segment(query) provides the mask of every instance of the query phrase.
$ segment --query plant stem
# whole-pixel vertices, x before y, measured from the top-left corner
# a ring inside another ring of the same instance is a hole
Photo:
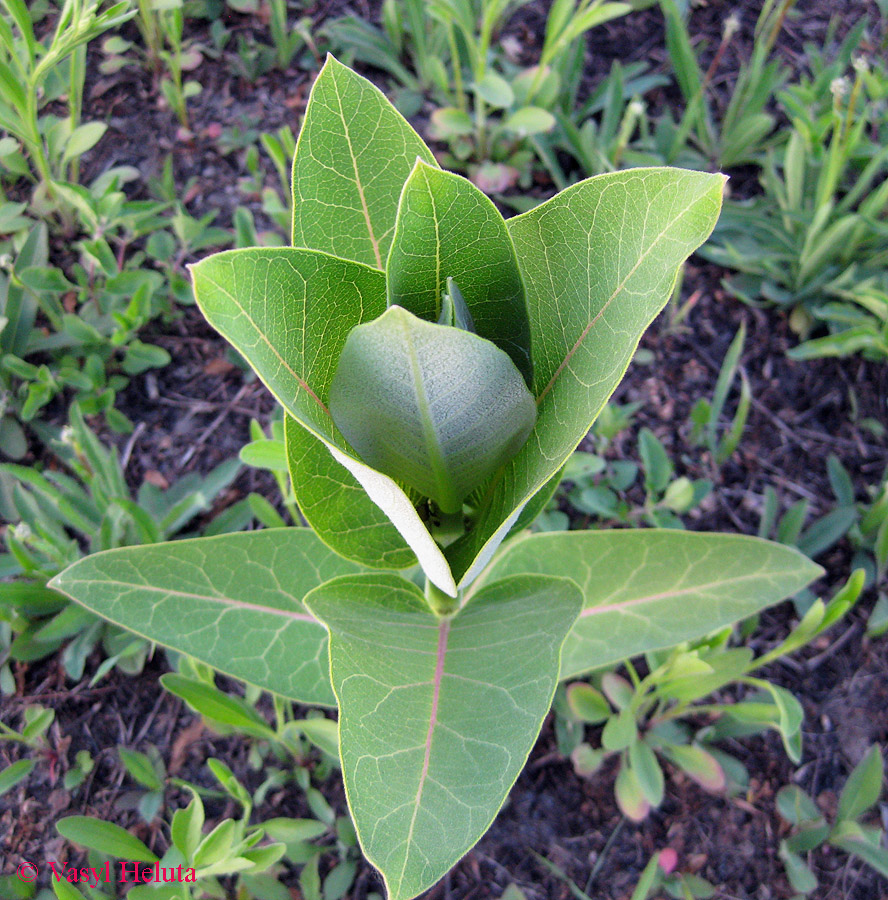
[[[460,603],[460,597],[451,597],[446,594],[427,579],[425,586],[425,597],[431,609],[438,617],[442,618],[451,615],[458,610]]]

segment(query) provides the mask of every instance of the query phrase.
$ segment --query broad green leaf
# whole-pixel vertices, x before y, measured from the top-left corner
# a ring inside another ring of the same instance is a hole
[[[624,750],[638,740],[638,734],[634,712],[629,709],[623,709],[619,714],[610,718],[605,725],[601,736],[602,745],[605,749],[612,752]]]
[[[118,747],[118,753],[123,764],[131,776],[144,787],[151,791],[162,791],[164,787],[164,782],[158,775],[151,761],[145,754],[123,747]]]
[[[337,258],[312,250],[285,248],[230,250],[206,258],[192,267],[195,297],[205,317],[247,360],[289,414],[325,443],[336,461],[358,481],[375,504],[382,508],[415,554],[432,582],[453,597],[457,590],[447,562],[420,519],[410,499],[393,479],[367,466],[353,455],[333,422],[327,405],[330,385],[348,335],[360,323],[375,319],[385,311],[384,274],[361,264]]]
[[[641,822],[647,817],[650,811],[650,803],[645,797],[639,778],[635,771],[624,760],[617,776],[614,788],[618,806],[626,817],[635,822]]]
[[[852,771],[840,795],[837,813],[837,820],[854,820],[878,801],[881,791],[884,766],[880,746],[874,745]]]
[[[818,879],[807,865],[801,856],[789,849],[786,841],[781,841],[779,854],[784,864],[789,882],[793,889],[807,895],[818,887]]]
[[[511,85],[503,77],[488,71],[484,76],[474,87],[475,92],[487,103],[493,107],[502,109],[507,108],[514,103],[515,97]]]
[[[287,414],[285,418],[286,452],[293,489],[300,511],[319,537],[336,552],[372,568],[402,568],[416,564],[416,557],[383,510],[373,502],[354,476],[334,459],[325,444]]]
[[[604,174],[574,185],[538,207],[506,222],[514,243],[525,288],[534,359],[534,388],[538,409],[537,423],[530,438],[512,462],[491,479],[481,499],[473,532],[447,549],[447,555],[460,586],[466,586],[481,571],[525,504],[570,457],[622,377],[644,331],[666,302],[681,264],[709,235],[719,214],[724,177],[661,167]]]
[[[27,777],[32,770],[35,764],[34,760],[26,759],[21,759],[9,765],[0,772],[0,796],[1,796]]]
[[[526,106],[515,111],[509,115],[503,125],[503,129],[525,136],[543,133],[552,130],[556,124],[556,120],[552,113],[540,107],[534,106]]]
[[[385,309],[385,275],[365,266],[312,250],[288,248],[250,248],[217,253],[191,266],[196,301],[208,322],[246,358],[262,380],[290,414],[317,435],[344,450],[346,446],[336,432],[326,404],[330,384],[348,334],[357,324],[377,318]]]
[[[401,306],[423,319],[438,322],[448,277],[456,283],[471,313],[476,333],[492,342],[508,353],[528,384],[532,383],[532,366],[530,348],[530,329],[524,299],[524,291],[513,246],[503,218],[491,201],[468,180],[418,161],[402,191],[395,233],[386,269],[388,304]]]
[[[59,834],[67,840],[92,850],[96,850],[105,855],[121,859],[150,863],[157,862],[159,858],[137,838],[116,824],[85,816],[71,816],[59,820],[56,825]]]
[[[888,879],[888,850],[876,842],[870,842],[863,836],[858,836],[841,834],[833,837],[830,842],[851,854],[857,856],[884,877]]]
[[[525,761],[553,697],[561,645],[580,608],[581,598],[575,585],[565,579],[532,577],[510,578],[486,587],[452,617],[439,619],[430,610],[417,586],[393,576],[377,574],[338,578],[316,589],[305,600],[310,609],[328,627],[331,638],[331,674],[340,709],[340,749],[347,796],[364,854],[384,874],[389,900],[408,900],[433,884],[478,840],[494,818]]]
[[[562,661],[562,678],[568,678],[639,654],[676,645],[727,626],[793,594],[820,575],[823,570],[794,549],[748,536],[647,529],[539,534],[515,538],[484,576],[483,582],[524,573],[560,575],[574,579],[584,594],[585,607],[566,643]]]
[[[183,700],[198,714],[261,739],[275,739],[275,733],[257,711],[241,698],[224,692],[202,681],[173,673],[167,673],[161,677],[161,683],[166,690]]]
[[[572,715],[581,721],[591,724],[598,724],[607,720],[611,717],[612,713],[610,706],[604,696],[590,684],[583,682],[577,682],[568,686],[566,693],[567,704]]]
[[[329,684],[325,631],[302,606],[302,598],[314,587],[333,577],[361,571],[362,567],[333,553],[308,529],[282,528],[110,550],[84,558],[53,579],[52,586],[99,615],[150,640],[202,660],[222,672],[300,702],[330,706],[336,703]]]
[[[631,767],[637,778],[643,794],[648,803],[655,808],[661,804],[664,796],[664,775],[656,756],[650,746],[643,740],[637,740],[629,746],[629,758]]]
[[[179,809],[173,814],[171,825],[171,840],[173,845],[183,856],[186,861],[190,860],[196,848],[200,843],[205,815],[203,804],[199,796],[195,792],[194,797],[187,807]]]
[[[453,107],[437,108],[430,117],[430,136],[439,140],[450,140],[454,138],[474,134],[474,123],[467,112]]]
[[[89,122],[79,126],[72,132],[65,145],[62,162],[66,162],[82,155],[90,149],[101,139],[108,127],[104,122]]]
[[[418,157],[434,167],[435,159],[420,137],[374,85],[329,56],[312,89],[297,144],[293,168],[293,246],[320,250],[382,269],[392,240],[400,192]]]
[[[803,790],[795,785],[787,785],[780,789],[776,796],[776,806],[779,814],[789,823],[796,826],[822,820],[822,814],[811,797]]]
[[[336,721],[321,717],[298,720],[290,724],[297,729],[313,744],[337,760],[339,755],[338,744],[338,726]]]
[[[84,895],[71,884],[64,880],[53,879],[52,886],[57,900],[84,900]],[[31,896],[29,895],[21,895],[24,896]]]
[[[720,792],[725,788],[726,779],[724,771],[714,756],[702,747],[696,744],[682,745],[669,744],[662,747],[662,751],[672,763],[679,767],[705,789],[714,792]]]
[[[355,327],[345,344],[330,392],[330,411],[339,429],[366,462],[383,473],[403,481],[424,497],[430,497],[445,514],[460,513],[464,498],[519,450],[533,426],[536,411],[532,396],[510,357],[489,341],[462,329],[425,321],[399,306],[392,306],[375,321]]]

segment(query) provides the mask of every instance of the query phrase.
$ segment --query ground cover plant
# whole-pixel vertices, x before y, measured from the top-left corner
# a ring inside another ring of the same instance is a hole
[[[558,480],[560,470],[619,381],[642,330],[668,298],[678,265],[713,229],[724,179],[675,169],[647,169],[585,181],[508,224],[472,183],[439,169],[422,141],[374,87],[329,57],[313,88],[293,164],[293,248],[225,251],[192,267],[195,291],[202,313],[240,350],[285,408],[293,489],[318,537],[342,555],[337,557],[306,530],[280,530],[116,551],[87,557],[49,583],[109,619],[297,701],[339,706],[339,749],[350,808],[363,851],[382,873],[389,897],[408,900],[432,885],[479,839],[503,802],[540,728],[558,680],[664,643],[663,630],[673,642],[727,625],[804,587],[819,570],[796,552],[750,539],[651,531],[549,535],[501,544],[510,531],[530,523]],[[319,490],[350,491],[351,529],[335,504],[315,500]],[[234,573],[231,558],[251,559],[251,576]],[[208,625],[217,633],[211,649],[201,650],[199,636]],[[379,571],[418,564],[422,578]],[[232,662],[223,662],[247,633],[253,637]]]
[[[302,706],[99,618],[44,584],[66,564],[105,546],[165,554],[157,540],[265,527],[232,540],[288,543],[289,525],[310,524],[355,555],[363,548],[345,536],[375,514],[376,551],[386,518],[355,481],[336,491],[328,451],[276,403],[247,362],[201,319],[184,266],[220,247],[281,248],[291,241],[290,163],[312,81],[330,42],[383,90],[430,142],[424,177],[472,188],[437,166],[464,172],[504,210],[530,211],[583,175],[639,166],[729,167],[729,204],[760,195],[768,147],[779,165],[792,130],[801,132],[806,175],[821,166],[822,148],[808,139],[832,128],[834,95],[855,144],[846,173],[862,172],[880,126],[879,17],[873,3],[739,5],[727,21],[716,5],[564,3],[487,4],[443,4],[436,19],[403,0],[360,6],[192,0],[151,6],[76,48],[38,88],[38,127],[56,138],[70,122],[88,122],[97,141],[57,171],[58,201],[47,202],[15,137],[0,142],[0,254],[11,289],[0,300],[0,339],[17,347],[0,365],[0,405],[17,463],[0,471],[4,582],[0,592],[0,897],[111,900],[125,896],[262,900],[380,900],[384,884],[362,854],[341,782],[336,713]],[[827,575],[783,606],[686,640],[674,629],[659,648],[631,657],[633,642],[573,646],[574,628],[561,653],[609,658],[603,670],[568,673],[560,683],[525,767],[489,831],[425,897],[458,900],[683,896],[880,897],[876,755],[885,742],[886,521],[884,368],[864,358],[792,362],[786,354],[806,328],[814,341],[849,322],[840,302],[742,306],[718,285],[744,283],[696,255],[689,261],[623,379],[559,474],[536,494],[449,626],[448,655],[462,614],[535,556],[589,593],[619,582],[611,553],[589,583],[575,567],[599,540],[628,545],[649,526],[770,537],[821,562]],[[505,437],[483,430],[493,468],[522,441],[537,365],[477,334],[477,285],[442,277],[440,297],[408,318],[384,301],[346,332],[340,388],[324,396],[347,450],[399,485],[448,563],[480,521],[485,468],[429,466],[435,453],[404,460],[402,439],[380,455],[353,398],[374,372],[372,345],[386,341],[386,360],[396,357],[397,335],[445,334],[453,351],[484,347],[496,399],[513,402]],[[195,869],[195,881],[175,886],[57,881],[54,872],[130,872],[138,860]],[[37,0],[8,20],[17,53],[32,32],[38,60],[54,38],[61,3]],[[421,566],[373,568],[367,551],[351,572],[396,575],[419,604],[452,602],[426,587]],[[473,132],[440,140],[441,106],[459,113],[460,80]],[[380,439],[410,433],[405,397],[393,404],[377,393],[377,417],[395,411]],[[502,130],[534,83],[533,135]],[[801,816],[774,798],[789,783],[811,796]],[[872,269],[879,233],[869,218],[857,258]],[[40,265],[19,257],[37,221]],[[303,556],[350,564],[315,541]],[[477,154],[475,106],[482,98],[485,154]],[[417,276],[414,241],[402,237],[402,259]],[[37,884],[15,874],[20,861],[31,862]],[[609,613],[585,610],[580,623],[598,623]],[[238,657],[220,652],[214,662],[225,672]],[[669,548],[697,536],[672,531]],[[623,537],[587,530],[629,526]],[[299,440],[319,453],[286,453]]]

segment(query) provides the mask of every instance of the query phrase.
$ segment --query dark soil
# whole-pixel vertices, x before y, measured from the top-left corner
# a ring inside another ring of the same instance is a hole
[[[850,770],[871,743],[888,741],[888,641],[864,637],[872,590],[831,635],[767,671],[767,677],[795,692],[806,708],[804,763],[795,770],[775,735],[734,742],[730,749],[753,774],[747,795],[714,796],[672,771],[664,804],[639,827],[623,819],[613,799],[614,770],[584,780],[557,754],[551,716],[502,813],[476,848],[426,897],[444,900],[488,900],[515,881],[530,900],[564,900],[577,894],[539,860],[547,859],[593,898],[628,899],[649,856],[668,846],[678,851],[679,869],[710,879],[723,900],[778,900],[792,896],[776,849],[787,828],[776,815],[773,796],[785,783],[800,783],[829,813]],[[796,342],[785,320],[772,311],[752,310],[729,298],[719,286],[721,271],[696,259],[688,266],[682,299],[693,303],[689,317],[673,328],[668,310],[643,339],[651,364],[633,364],[614,400],[643,402],[634,429],[620,436],[608,453],[634,459],[637,428],[646,424],[664,442],[682,475],[713,478],[716,490],[688,520],[696,530],[756,533],[765,486],[774,486],[784,507],[803,497],[811,501],[811,516],[824,515],[832,506],[825,459],[835,453],[852,475],[860,501],[888,464],[888,443],[858,426],[867,416],[885,422],[888,368],[856,360],[793,363],[784,352]],[[70,686],[57,659],[15,666],[18,692],[3,703],[3,721],[20,726],[23,707],[40,702],[58,713],[32,777],[0,800],[0,871],[10,873],[21,860],[79,859],[52,827],[59,817],[85,813],[126,826],[159,852],[168,840],[158,824],[148,828],[120,800],[134,788],[118,762],[117,747],[157,747],[171,775],[209,786],[206,758],[221,757],[250,788],[263,780],[249,765],[246,740],[213,735],[157,683],[167,664],[160,652],[137,678],[113,673],[93,688],[88,681],[101,659],[91,659],[84,682]],[[267,133],[286,123],[296,132],[312,75],[299,69],[267,75],[253,84],[233,77],[224,58],[206,59],[199,73],[204,92],[189,104],[193,133],[185,136],[160,99],[151,75],[133,66],[113,76],[93,76],[87,116],[109,120],[110,133],[87,164],[86,179],[115,164],[135,165],[146,180],[159,175],[168,153],[192,216],[218,211],[217,225],[230,226],[234,209],[246,203],[265,227],[257,199],[240,192],[244,150],[219,151],[219,129],[254,127]],[[147,338],[168,348],[173,364],[134,379],[118,405],[139,426],[134,436],[120,440],[132,486],[158,476],[170,483],[191,471],[205,472],[236,453],[247,440],[250,417],[267,422],[274,404],[262,386],[228,361],[225,344],[191,308],[179,320]],[[719,470],[688,442],[688,413],[698,397],[711,397],[721,360],[741,320],[749,328],[743,365],[756,399],[739,451]],[[612,59],[648,59],[667,72],[661,17],[655,9],[632,14],[592,32],[587,59],[590,85],[609,70]],[[800,2],[777,46],[796,71],[804,66],[804,42],[822,42],[829,15],[841,15],[840,34],[864,13],[876,18],[875,3],[850,0],[829,4]],[[887,900],[888,882],[837,851],[817,851],[810,860],[821,882],[814,900]],[[694,10],[692,31],[714,52],[727,14],[738,12],[744,28],[722,59],[722,78],[729,81],[747,52],[757,7],[714,2]],[[271,793],[254,818],[310,815],[303,793],[293,784]],[[796,618],[790,603],[765,614],[752,644],[761,651],[779,642]],[[522,9],[509,28],[532,54],[540,38],[547,4],[538,1]],[[844,540],[819,560],[828,570],[820,588],[829,596],[848,574],[852,551]],[[61,777],[81,748],[91,751],[98,765],[74,794],[62,788]],[[252,489],[274,494],[270,480],[251,471],[240,478],[223,502],[234,502]],[[361,900],[382,885],[363,861],[349,898]],[[333,777],[319,786],[338,813],[346,810],[341,784]],[[343,13],[343,5],[330,3],[307,10],[315,19]],[[0,768],[23,754],[16,745],[0,744]],[[234,28],[263,34],[248,18],[232,15]],[[212,819],[236,812],[221,802],[207,808]],[[171,787],[165,800],[172,809],[188,800]],[[377,11],[358,4],[357,13],[370,16]]]

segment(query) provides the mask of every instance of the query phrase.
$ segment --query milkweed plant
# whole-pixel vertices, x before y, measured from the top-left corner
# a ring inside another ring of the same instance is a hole
[[[208,321],[242,354],[285,410],[288,461],[296,498],[309,527],[280,528],[111,550],[82,559],[51,581],[52,586],[119,625],[292,701],[339,708],[339,749],[348,803],[364,854],[381,873],[391,900],[411,899],[440,879],[482,836],[504,802],[536,739],[558,682],[638,654],[703,636],[795,593],[819,575],[821,569],[793,549],[751,537],[651,529],[529,534],[528,527],[550,499],[564,465],[621,379],[643,332],[665,304],[684,260],[706,240],[719,214],[725,177],[664,167],[593,176],[508,222],[471,182],[438,166],[432,152],[378,89],[331,57],[313,86],[294,158],[292,247],[241,249],[214,254],[191,267],[196,300]]]

